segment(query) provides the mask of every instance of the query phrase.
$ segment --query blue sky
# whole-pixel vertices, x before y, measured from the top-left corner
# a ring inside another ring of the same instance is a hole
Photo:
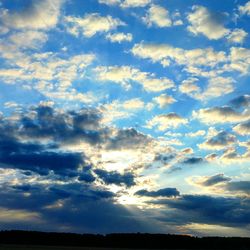
[[[53,0],[0,1],[0,194],[0,215],[1,229],[26,229],[98,233],[119,232],[132,232],[173,233],[200,235],[247,236],[250,229],[250,164],[250,109],[250,87],[249,83],[250,61],[250,39],[249,35],[250,1],[229,0],[223,3],[213,0],[206,1],[160,0],[87,0],[83,1]]]

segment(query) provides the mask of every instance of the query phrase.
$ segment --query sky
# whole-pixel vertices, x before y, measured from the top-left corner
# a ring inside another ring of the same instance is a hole
[[[186,234],[202,236],[249,236],[250,230],[250,75],[250,1],[236,0],[219,1],[213,0],[45,0],[1,0],[0,6],[0,229],[16,229],[87,233],[137,232]]]

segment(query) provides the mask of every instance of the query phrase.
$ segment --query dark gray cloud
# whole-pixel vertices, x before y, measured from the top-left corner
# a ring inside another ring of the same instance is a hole
[[[180,195],[180,192],[175,188],[162,188],[164,189],[160,189],[156,191],[149,191],[144,189],[138,191],[134,194],[140,196],[157,197],[175,197]]]
[[[235,181],[233,182],[229,182],[226,187],[227,189],[228,190],[234,192],[240,192],[250,195],[250,181]]]
[[[115,171],[111,171],[109,172],[105,170],[99,169],[97,169],[93,171],[107,184],[112,184],[121,185],[123,184],[127,186],[128,187],[130,187],[136,184],[135,181],[135,176],[131,173],[127,173],[121,174]]]
[[[240,96],[230,101],[230,104],[237,108],[246,107],[250,106],[250,95],[244,95]]]
[[[199,157],[190,157],[185,159],[180,163],[194,165],[196,164],[199,164],[204,162],[203,158]]]
[[[208,177],[203,183],[202,181],[202,185],[207,186],[211,186],[221,183],[227,182],[231,180],[232,179],[223,175],[225,174],[216,174],[216,175]]]
[[[225,131],[220,131],[219,133],[206,141],[204,143],[200,144],[200,147],[204,148],[213,149],[221,149],[236,142],[236,136]]]
[[[216,197],[204,195],[183,195],[175,199],[168,199],[153,201],[151,203],[166,205],[166,207],[171,208],[171,212],[167,209],[162,211],[162,215],[158,217],[159,220],[169,222],[167,223],[178,225],[183,225],[191,223],[200,223],[209,224],[216,225],[214,224],[232,227],[245,227],[249,225],[250,221],[250,200],[246,198],[226,197]]]
[[[123,148],[130,149],[134,149],[142,147],[144,147],[153,140],[149,137],[139,132],[133,128],[128,128],[126,129],[122,129],[118,131],[117,132],[114,136],[110,137],[110,138],[107,142],[107,149],[125,149]]]

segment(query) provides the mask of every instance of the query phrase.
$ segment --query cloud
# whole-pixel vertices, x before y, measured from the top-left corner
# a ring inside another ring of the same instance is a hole
[[[144,108],[145,104],[140,98],[135,98],[124,101],[115,100],[110,103],[105,104],[100,107],[100,109],[104,115],[103,123],[109,123],[115,120],[124,119],[136,115],[134,114],[138,112]]]
[[[161,28],[166,27],[172,26],[172,22],[169,16],[169,14],[168,10],[164,8],[159,5],[152,4],[149,9],[148,8],[147,14],[144,18],[143,16],[143,21],[150,27],[154,25]]]
[[[245,123],[239,124],[234,127],[233,129],[237,134],[244,135],[250,135],[250,121],[248,121]]]
[[[186,136],[191,137],[196,137],[203,136],[207,133],[203,130],[197,130],[199,131],[187,133]]]
[[[133,38],[132,34],[130,33],[112,33],[114,34],[109,34],[106,36],[106,40],[107,39],[114,43],[117,42],[117,43],[126,42],[131,42]]]
[[[226,61],[226,57],[225,52],[221,51],[219,52],[215,51],[211,48],[197,49],[186,50],[181,48],[176,48],[170,45],[166,44],[152,44],[140,43],[134,45],[131,51],[133,55],[145,59],[149,59],[153,62],[159,62],[163,65],[166,65],[166,62],[169,62],[169,60],[173,60],[175,62],[179,65],[185,65],[190,67],[193,66],[199,66],[213,67],[221,63]],[[186,68],[187,72],[190,68]]]
[[[120,4],[121,0],[99,0],[97,1],[101,4],[112,5],[116,5]]]
[[[48,0],[43,0],[41,1],[30,1],[30,5],[20,11],[12,12],[6,9],[1,9],[0,16],[0,20],[8,27],[16,29],[44,29],[42,30],[50,29],[56,26],[59,19],[60,14],[60,10],[64,1],[60,0],[56,0],[52,2]]]
[[[121,184],[123,184],[127,186],[128,187],[130,187],[136,184],[135,181],[135,176],[131,173],[127,173],[121,174],[115,171],[111,171],[109,172],[101,169],[97,169],[93,171],[107,184],[123,185]]]
[[[223,22],[225,17],[225,13],[214,13],[209,10],[205,7],[201,6],[193,6],[192,8],[193,12],[189,13],[187,17],[188,20],[190,24],[188,27],[188,30],[195,35],[202,34],[208,38],[208,39],[212,39],[216,40],[221,38],[228,34],[229,30],[224,27]]]
[[[162,188],[164,189],[160,189],[156,191],[149,191],[144,189],[138,191],[134,194],[139,196],[156,197],[176,197],[180,195],[180,192],[175,188]]]
[[[231,181],[231,178],[228,177],[223,174],[215,174],[217,175],[203,177],[198,180],[198,184],[202,186],[212,186],[224,183]]]
[[[157,92],[162,91],[166,89],[172,88],[174,85],[173,81],[169,79],[164,77],[160,78],[156,78],[154,74],[147,72],[143,72],[136,68],[135,68],[128,66],[111,66],[107,67],[103,66],[98,66],[100,67],[95,68],[94,72],[96,73],[96,78],[100,81],[109,81],[120,84],[128,90],[131,86],[131,82],[137,82],[137,83],[142,85],[145,90],[149,92]]]
[[[81,18],[80,17],[68,16],[65,17],[68,32],[76,36],[83,35],[87,37],[91,37],[98,33],[106,33],[112,30],[117,28],[119,26],[123,26],[126,24],[119,19],[111,17],[110,15],[106,16],[102,16],[98,13],[92,13],[90,14],[85,14],[85,16]]]
[[[231,31],[227,37],[228,41],[234,43],[243,43],[246,38],[248,35],[248,33],[242,29],[234,29],[232,32]]]
[[[239,10],[242,15],[250,15],[250,1],[247,1],[245,5],[241,5],[239,6]]]
[[[221,77],[213,77],[209,79],[208,84],[206,88],[202,93],[198,94],[196,94],[196,98],[201,100],[205,100],[222,96],[233,92],[234,90],[234,88],[233,83],[235,82],[233,78],[229,77],[223,77],[219,76]]]
[[[244,75],[244,74],[248,74],[250,65],[250,50],[246,48],[240,47],[231,47],[229,56],[230,64],[224,66],[224,69],[228,71],[237,71]]]
[[[246,108],[250,106],[250,95],[246,95],[248,94],[240,96],[239,96],[230,101],[230,104],[235,107],[238,108],[246,107]]]
[[[244,194],[250,195],[250,181],[233,181],[235,182],[230,182],[226,185],[226,189],[229,191],[234,192],[238,192]]]
[[[232,108],[228,106],[225,106],[221,107],[215,107],[211,108],[201,109],[197,111],[193,111],[193,116],[195,119],[199,119],[200,121],[208,124],[227,123],[234,123],[247,121],[250,117],[249,113],[241,113],[236,111]]]
[[[163,131],[168,129],[169,128],[175,128],[183,124],[187,124],[189,122],[184,118],[175,113],[169,113],[167,114],[163,114],[155,116],[153,119],[147,122],[147,126],[150,128],[154,127],[156,126],[158,130]]]
[[[151,3],[151,0],[125,0],[121,3],[121,7],[125,8],[138,7],[144,7],[150,3]]]
[[[194,97],[196,93],[199,93],[201,91],[199,86],[196,84],[195,83],[199,80],[196,78],[190,78],[188,79],[187,79],[183,81],[182,82],[180,86],[179,84],[179,90],[180,92],[188,95],[192,97]]]
[[[123,8],[131,8],[140,7],[144,7],[152,2],[150,1],[152,0],[98,0],[99,3],[113,6],[117,5]]]
[[[180,163],[184,164],[188,164],[192,165],[199,164],[204,162],[203,158],[199,157],[190,157],[185,159]]]
[[[218,134],[210,138],[206,141],[201,144],[199,144],[199,147],[203,149],[215,150],[219,150],[229,146],[235,143],[236,143],[236,136],[233,135],[228,133],[225,131],[220,131]]]
[[[216,225],[221,225],[235,227],[236,225],[239,227],[246,227],[249,223],[249,201],[246,199],[237,198],[233,197],[217,197],[202,195],[183,195],[177,199],[171,199],[159,200],[152,203],[167,205],[170,208],[175,209],[175,212],[170,213],[167,211],[160,217],[161,221],[171,222],[174,224],[183,225],[191,223],[204,223]],[[232,216],[233,214],[237,214],[237,216]]]
[[[176,102],[176,100],[171,96],[169,96],[165,94],[161,94],[161,95],[154,98],[152,99],[161,107],[159,108],[163,108]]]
[[[44,32],[29,30],[27,31],[23,31],[14,33],[11,35],[10,35],[8,39],[19,48],[23,49],[28,48],[37,49],[43,45],[48,39],[48,37]]]

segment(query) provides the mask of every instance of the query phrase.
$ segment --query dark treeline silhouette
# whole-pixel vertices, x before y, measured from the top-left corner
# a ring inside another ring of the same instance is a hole
[[[142,233],[128,234],[110,234],[104,235],[64,233],[54,233],[29,231],[10,230],[12,231],[0,231],[0,244],[34,245],[61,246],[75,246],[96,247],[119,248],[132,248],[161,249],[250,249],[250,238],[232,237],[205,237],[201,238],[183,235],[155,234],[146,234]]]

